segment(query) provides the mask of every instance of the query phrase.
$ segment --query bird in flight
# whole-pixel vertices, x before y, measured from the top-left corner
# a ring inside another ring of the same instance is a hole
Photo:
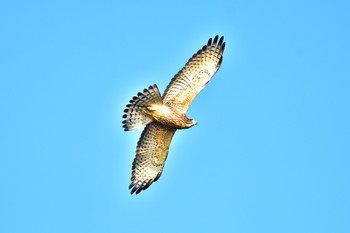
[[[124,112],[122,125],[125,131],[130,131],[145,126],[140,138],[137,144],[136,155],[132,165],[132,172],[131,183],[129,187],[131,194],[136,193],[137,194],[146,189],[161,176],[168,153],[170,144],[174,134],[177,129],[187,129],[197,124],[196,121],[188,117],[186,113],[190,105],[199,92],[204,88],[219,68],[222,62],[225,45],[224,38],[217,35],[214,39],[210,38],[207,44],[190,58],[183,68],[174,76],[168,85],[163,95],[161,95],[156,84],[152,85],[140,92],[129,101]]]

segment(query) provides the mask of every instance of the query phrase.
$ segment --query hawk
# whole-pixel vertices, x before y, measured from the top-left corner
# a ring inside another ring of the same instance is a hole
[[[183,68],[172,78],[163,95],[161,95],[156,84],[152,85],[140,92],[130,100],[124,111],[123,120],[122,124],[125,131],[133,130],[143,126],[145,127],[137,144],[136,155],[132,165],[132,172],[131,183],[129,187],[131,194],[136,193],[137,194],[146,189],[161,176],[168,153],[171,141],[177,129],[187,129],[197,124],[196,121],[190,118],[186,114],[187,110],[194,99],[197,95],[207,84],[219,68],[222,62],[225,45],[224,38],[217,35],[214,39],[210,38],[207,44],[190,58]]]

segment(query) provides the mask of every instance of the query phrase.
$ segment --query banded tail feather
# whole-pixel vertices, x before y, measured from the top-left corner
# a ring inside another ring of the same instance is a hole
[[[152,104],[162,104],[162,98],[160,94],[159,90],[156,84],[155,84],[146,89],[144,89],[143,92],[140,92],[130,100],[128,106],[127,104],[124,113],[123,118],[125,119],[122,123],[125,131],[130,131],[138,128],[148,124],[154,120],[141,112],[147,105]]]

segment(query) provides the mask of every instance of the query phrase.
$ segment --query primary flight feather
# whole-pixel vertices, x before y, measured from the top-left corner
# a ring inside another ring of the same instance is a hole
[[[125,131],[133,130],[146,125],[137,144],[136,156],[133,162],[131,183],[129,187],[131,194],[135,193],[137,194],[146,189],[161,176],[168,153],[170,144],[173,136],[176,130],[189,128],[193,126],[197,123],[186,115],[187,110],[194,99],[197,95],[207,84],[219,68],[222,62],[225,45],[224,38],[217,35],[214,39],[210,38],[207,44],[190,58],[183,68],[173,77],[162,96],[161,96],[156,83],[143,91],[138,93],[130,102],[125,110],[123,125]]]

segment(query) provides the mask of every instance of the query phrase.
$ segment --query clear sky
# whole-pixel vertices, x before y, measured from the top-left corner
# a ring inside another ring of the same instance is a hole
[[[13,1],[2,0],[0,7],[0,232],[8,233],[15,232],[55,233],[68,232],[222,232],[257,233],[306,232],[329,233],[350,232],[350,7],[348,1],[178,1],[170,4],[165,1]],[[136,196],[130,194],[128,188],[136,144],[142,130],[125,133],[121,126],[123,110],[131,97],[151,84],[157,83],[162,93],[172,77],[198,49],[216,34],[225,36],[226,48],[221,68],[205,89],[197,97],[187,113],[200,124],[190,129],[176,132],[163,174],[150,188]]]

